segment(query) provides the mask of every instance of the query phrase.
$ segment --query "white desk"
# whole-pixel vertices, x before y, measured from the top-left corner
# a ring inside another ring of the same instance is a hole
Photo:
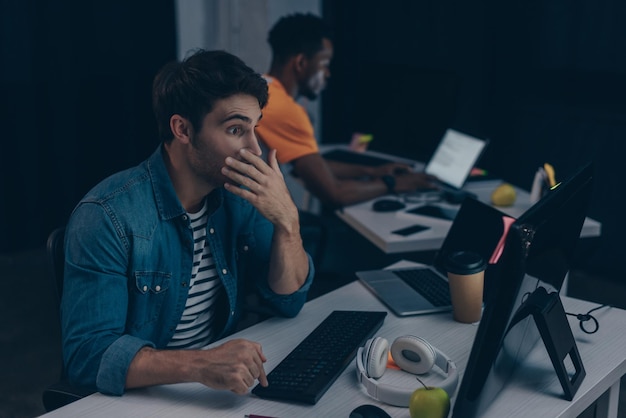
[[[276,417],[347,417],[356,406],[368,403],[380,405],[393,417],[409,417],[409,409],[386,406],[370,398],[358,384],[354,364],[351,364],[316,405],[300,405],[260,399],[251,394],[240,396],[228,392],[212,390],[199,384],[168,385],[129,391],[120,398],[96,394],[45,415],[49,418],[58,417],[203,417],[212,416],[241,418],[246,414],[257,414]],[[575,417],[604,394],[602,401],[606,417],[616,417],[620,379],[626,372],[626,335],[623,331],[623,324],[626,320],[626,311],[614,308],[605,308],[594,313],[600,324],[599,332],[590,336],[581,332],[575,319],[569,319],[587,374],[572,402],[561,399],[562,390],[543,345],[539,344],[529,359],[533,369],[512,380],[491,406],[484,418],[497,417]],[[230,336],[260,341],[268,360],[265,367],[268,372],[334,309],[387,310],[360,283],[354,282],[335,291],[307,303],[298,317],[291,319],[274,318]],[[477,326],[457,323],[452,320],[451,313],[401,318],[389,313],[377,335],[391,340],[400,335],[413,334],[423,337],[454,360],[459,368],[461,375],[467,364],[470,349]],[[567,312],[584,312],[597,305],[565,297],[564,304]],[[398,384],[395,379],[414,382],[412,376],[388,370],[382,378],[387,383]],[[425,381],[435,384],[438,378],[427,377]]]
[[[372,207],[372,200],[344,208],[336,212],[337,216],[369,240],[384,252],[389,254],[405,252],[435,250],[440,248],[449,229],[453,223],[450,221],[406,213],[406,211],[421,204],[407,204],[407,208],[394,212],[373,212]],[[470,181],[464,189],[475,194],[479,200],[489,204],[492,191],[503,181],[499,180],[486,180],[484,181]],[[496,207],[501,211],[516,218],[526,211],[531,206],[529,193],[516,187],[517,197],[514,206],[508,207]],[[601,224],[587,217],[581,232],[581,237],[596,237],[601,235]],[[391,233],[391,231],[415,224],[422,224],[430,227],[430,229],[405,237]],[[436,203],[440,206],[454,208],[459,206],[442,203]]]

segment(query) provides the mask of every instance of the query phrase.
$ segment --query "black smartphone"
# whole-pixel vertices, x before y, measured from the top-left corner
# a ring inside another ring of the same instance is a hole
[[[391,231],[391,233],[399,235],[406,236],[420,232],[429,229],[430,227],[422,225],[417,224],[407,227],[403,228],[393,231]]]
[[[449,209],[431,205],[426,205],[405,211],[409,213],[426,216],[434,217],[447,220],[454,220],[458,209]]]

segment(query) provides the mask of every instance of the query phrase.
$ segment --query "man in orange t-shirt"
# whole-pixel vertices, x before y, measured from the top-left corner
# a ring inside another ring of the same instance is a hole
[[[323,89],[330,74],[329,66],[333,55],[333,47],[330,31],[322,19],[311,14],[295,14],[281,18],[270,31],[268,38],[273,54],[270,70],[265,77],[269,87],[269,101],[263,112],[263,117],[256,129],[259,139],[272,149],[276,149],[279,162],[292,164],[294,174],[302,180],[306,188],[324,204],[331,207],[341,207],[365,201],[391,193],[413,191],[420,188],[432,188],[434,177],[425,174],[413,172],[408,165],[395,163],[373,167],[327,160],[320,154],[313,127],[305,110],[296,100],[301,96],[315,100]]]
[[[280,80],[266,74],[265,78],[268,83],[268,90],[272,100],[272,107],[269,112],[264,112],[263,119],[266,123],[260,124],[256,129],[258,136],[271,148],[277,149],[277,155],[280,162],[285,163],[291,162],[307,155],[320,152],[314,134],[314,130],[306,110],[289,95]]]

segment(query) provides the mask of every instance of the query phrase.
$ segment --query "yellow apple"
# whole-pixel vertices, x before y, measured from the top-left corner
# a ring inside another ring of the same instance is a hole
[[[450,400],[446,391],[441,388],[433,387],[422,387],[415,390],[410,397],[409,408],[411,418],[447,418],[450,408]]]
[[[494,189],[491,195],[491,200],[494,205],[499,206],[509,206],[513,205],[516,199],[516,192],[513,186],[507,183],[503,183]]]

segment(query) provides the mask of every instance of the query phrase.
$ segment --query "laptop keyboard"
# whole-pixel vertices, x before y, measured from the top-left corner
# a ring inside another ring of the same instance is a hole
[[[393,162],[392,160],[370,155],[350,151],[338,149],[329,151],[321,155],[326,159],[346,163],[363,165],[368,166],[379,166]]]
[[[444,280],[432,271],[428,269],[421,268],[417,269],[397,270],[393,272],[410,286],[423,296],[435,306],[450,306],[451,302],[448,282]]]

